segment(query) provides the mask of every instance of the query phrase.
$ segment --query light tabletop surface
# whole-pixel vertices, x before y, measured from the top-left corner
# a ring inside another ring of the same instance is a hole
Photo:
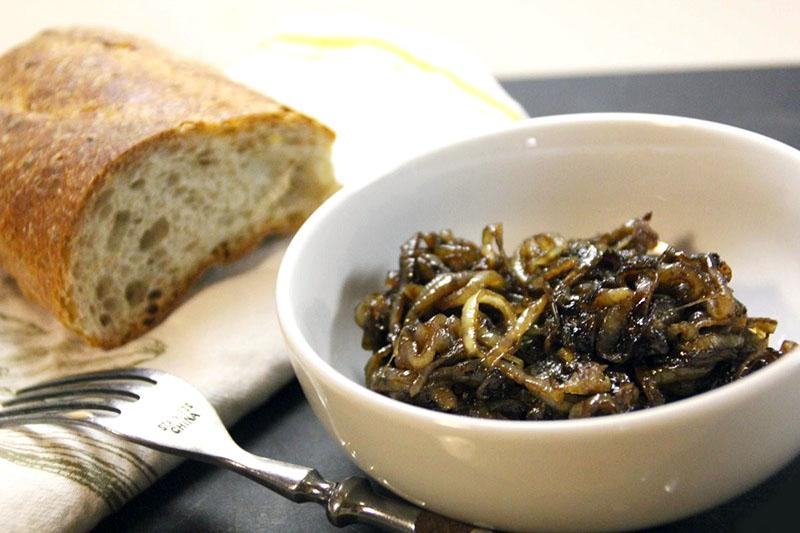
[[[476,55],[493,74],[502,77],[542,77],[611,73],[800,64],[800,39],[796,38],[800,19],[800,3],[796,0],[610,0],[495,0],[489,1],[427,0],[205,0],[0,0],[0,51],[23,40],[45,27],[77,24],[112,27],[150,38],[178,52],[224,68],[254,49],[268,34],[287,23],[323,16],[326,30],[335,34],[348,19],[392,24],[403,30],[432,35]]]

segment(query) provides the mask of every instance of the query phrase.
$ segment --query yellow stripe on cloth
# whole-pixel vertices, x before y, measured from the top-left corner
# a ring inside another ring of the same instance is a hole
[[[330,36],[322,36],[291,34],[277,34],[269,40],[262,43],[263,47],[269,46],[271,40],[293,44],[332,49],[341,48],[370,47],[388,52],[407,63],[427,72],[438,74],[446,78],[455,86],[464,92],[478,99],[487,105],[503,113],[513,120],[519,120],[525,118],[518,110],[476,87],[469,83],[450,71],[432,64],[420,58],[391,42],[374,37]]]

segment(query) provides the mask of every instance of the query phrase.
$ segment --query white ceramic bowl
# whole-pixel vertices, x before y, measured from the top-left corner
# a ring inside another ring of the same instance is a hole
[[[800,152],[769,138],[728,126],[684,118],[628,114],[588,114],[532,119],[503,131],[429,153],[364,186],[339,192],[312,216],[292,241],[279,271],[277,293],[279,315],[297,375],[317,417],[364,471],[398,494],[438,512],[473,523],[511,530],[610,530],[648,526],[686,516],[719,503],[757,484],[790,460],[800,449],[800,353],[792,353],[765,369],[725,387],[662,407],[604,418],[545,422],[490,421],[439,413],[394,401],[362,386],[367,353],[360,348],[360,331],[352,319],[356,302],[368,292],[379,289],[387,269],[396,268],[399,245],[416,231],[450,228],[459,235],[478,241],[484,223],[499,221],[505,223],[507,248],[513,249],[524,236],[549,229],[570,236],[588,236],[652,209],[654,226],[664,240],[691,244],[698,250],[719,252],[734,268],[732,287],[753,316],[768,315],[781,321],[775,340],[800,337]]]

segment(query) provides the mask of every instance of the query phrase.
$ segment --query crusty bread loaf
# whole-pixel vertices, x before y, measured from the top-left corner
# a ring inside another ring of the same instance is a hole
[[[115,347],[153,327],[173,308],[188,284],[210,265],[234,259],[256,245],[267,234],[293,231],[336,187],[329,159],[333,133],[316,121],[229,80],[209,68],[177,57],[146,41],[105,30],[71,29],[46,31],[0,57],[0,266],[12,275],[27,296],[53,312],[60,321],[96,346]]]

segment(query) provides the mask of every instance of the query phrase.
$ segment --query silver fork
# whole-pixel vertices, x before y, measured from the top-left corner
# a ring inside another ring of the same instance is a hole
[[[325,506],[328,520],[338,527],[358,522],[397,532],[446,532],[475,531],[473,527],[418,508],[402,500],[377,494],[364,477],[350,477],[338,482],[327,481],[314,469],[254,455],[240,448],[233,440],[213,407],[198,390],[181,379],[159,370],[133,368],[71,376],[35,385],[19,391],[15,397],[4,402],[0,411],[0,427],[34,424],[82,425],[101,430],[146,447],[223,467],[243,475],[295,502],[314,502]]]

